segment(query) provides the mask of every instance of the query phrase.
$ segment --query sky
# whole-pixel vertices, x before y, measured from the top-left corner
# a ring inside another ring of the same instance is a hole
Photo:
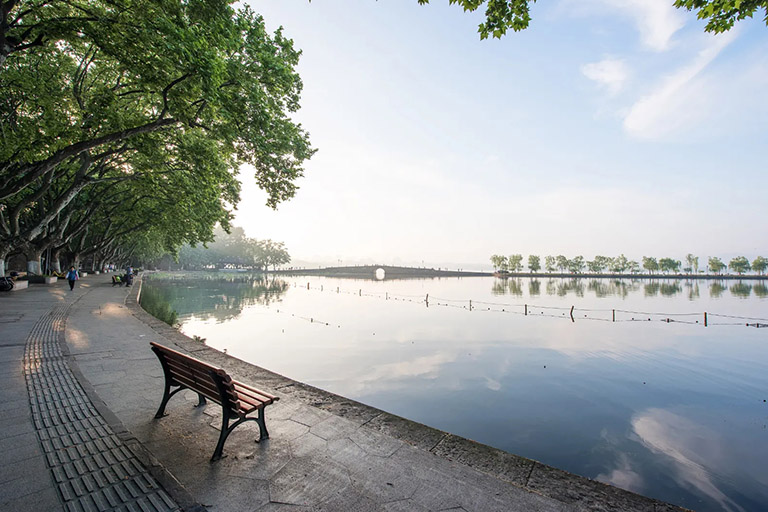
[[[700,258],[768,255],[768,95],[768,30],[760,14],[715,37],[693,13],[673,8],[673,0],[553,0],[532,4],[530,28],[495,40],[480,40],[477,28],[483,17],[439,0],[422,7],[414,0],[249,0],[271,31],[280,27],[303,53],[298,69],[304,84],[300,111],[293,116],[309,133],[317,153],[306,165],[295,197],[272,210],[265,205],[267,195],[254,185],[251,168],[240,169],[244,192],[234,220],[251,237],[284,241],[296,265],[401,264],[472,269],[488,269],[491,254],[614,256],[621,253],[637,261],[643,256],[683,258],[690,252]]]

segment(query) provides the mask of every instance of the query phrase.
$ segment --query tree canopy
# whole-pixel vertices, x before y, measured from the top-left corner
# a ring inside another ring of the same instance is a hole
[[[305,130],[290,117],[298,109],[302,82],[295,70],[300,54],[280,30],[269,35],[262,19],[247,7],[235,10],[224,0],[58,0],[24,2],[0,0],[0,179],[0,272],[7,254],[22,251],[34,257],[39,251],[93,236],[99,230],[105,244],[113,246],[132,231],[155,237],[152,244],[174,248],[183,243],[209,242],[215,224],[229,225],[230,211],[239,199],[238,168],[247,163],[255,170],[255,181],[266,193],[270,208],[293,196],[305,162],[314,153]]]
[[[481,39],[485,39],[489,37],[500,38],[506,34],[508,30],[519,31],[527,29],[531,20],[530,7],[537,0],[449,0],[450,4],[458,5],[468,12],[474,12],[483,7],[485,8],[485,21],[480,24],[478,29]],[[717,33],[726,31],[732,28],[736,21],[753,17],[754,13],[762,8],[765,13],[765,22],[768,26],[768,0],[674,0],[673,6],[691,11],[696,11],[699,19],[707,20],[706,31]],[[430,0],[417,0],[420,5],[428,4]]]

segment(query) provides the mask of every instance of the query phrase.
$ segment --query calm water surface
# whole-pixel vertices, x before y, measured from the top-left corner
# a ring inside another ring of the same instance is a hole
[[[187,278],[165,274],[155,276],[144,284],[163,292],[178,313],[183,333],[203,337],[210,346],[287,376],[425,424],[629,490],[700,511],[768,511],[768,328],[745,327],[745,323],[768,323],[768,288],[761,282],[658,281],[464,278],[419,280],[359,280],[306,277],[263,280],[241,275],[202,278],[192,273]]]

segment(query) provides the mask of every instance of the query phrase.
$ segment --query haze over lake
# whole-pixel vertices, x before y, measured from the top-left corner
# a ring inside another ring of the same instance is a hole
[[[768,330],[746,325],[767,324],[768,290],[763,282],[617,280],[461,278],[420,280],[361,280],[302,277],[262,279],[242,274],[216,276],[191,273],[186,277],[168,274],[152,276],[144,285],[161,292],[177,312],[184,334],[205,338],[208,345],[273,371],[451,433],[659,499],[701,511],[758,511],[768,500],[768,375],[765,354]]]

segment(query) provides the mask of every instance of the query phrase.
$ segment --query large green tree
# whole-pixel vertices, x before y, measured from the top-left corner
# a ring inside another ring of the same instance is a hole
[[[757,256],[753,261],[751,265],[752,269],[759,274],[762,275],[768,267],[768,261],[765,257]]]
[[[540,256],[531,254],[528,258],[528,267],[530,271],[534,273],[538,272],[541,268]]]
[[[738,256],[731,259],[728,266],[732,270],[741,275],[749,271],[751,268],[750,264],[747,258],[743,256]]]
[[[313,153],[306,132],[289,117],[297,109],[302,83],[295,69],[300,54],[281,33],[267,34],[262,18],[247,9],[235,10],[222,0],[117,0],[18,2],[2,1],[0,80],[0,242],[0,272],[7,254],[35,246],[76,197],[97,183],[145,180],[157,188],[165,187],[171,174],[181,174],[198,188],[218,193],[220,208],[225,210],[238,200],[233,177],[242,164],[252,165],[258,185],[267,192],[267,204],[273,207],[295,194],[295,180],[303,174],[303,164]],[[180,241],[205,239],[203,232],[182,236]],[[213,216],[220,221],[224,216],[219,210]],[[181,203],[194,198],[179,197]]]
[[[726,267],[725,263],[718,257],[709,257],[708,262],[708,267],[711,273],[718,274],[722,272]]]
[[[659,270],[659,264],[656,258],[643,256],[642,259],[642,267],[647,270],[649,274],[653,274],[654,272]]]
[[[523,256],[520,254],[513,254],[508,257],[508,264],[510,272],[520,272],[523,267]]]
[[[480,24],[478,29],[482,40],[490,36],[497,38],[502,37],[509,30],[519,31],[527,28],[531,20],[530,7],[536,0],[449,0],[450,4],[458,5],[466,11],[473,12],[484,6],[485,12],[485,21]],[[696,11],[699,19],[707,20],[706,30],[717,33],[729,30],[736,21],[753,17],[754,13],[761,9],[766,13],[765,21],[768,26],[768,0],[674,0],[675,7]],[[430,0],[418,0],[418,4],[427,4]]]

